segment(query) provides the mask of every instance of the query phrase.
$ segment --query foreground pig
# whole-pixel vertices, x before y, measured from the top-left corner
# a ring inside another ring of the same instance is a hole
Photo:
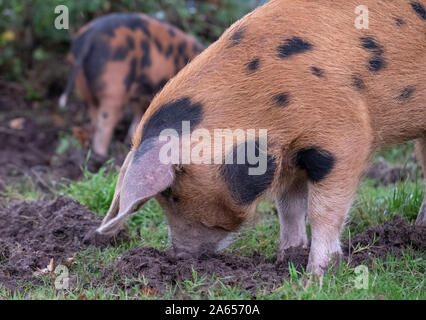
[[[281,231],[278,258],[284,257],[287,248],[308,245],[305,226],[307,217],[311,227],[312,236],[307,270],[321,275],[333,256],[341,254],[339,238],[360,178],[369,159],[378,147],[415,139],[418,158],[426,174],[426,15],[424,2],[399,0],[384,2],[367,0],[362,3],[369,8],[369,29],[360,30],[354,27],[356,0],[328,1],[288,1],[274,0],[259,8],[230,27],[221,38],[180,72],[153,100],[134,135],[133,147],[122,167],[111,207],[98,232],[114,233],[122,227],[126,217],[153,196],[160,202],[167,217],[174,254],[182,257],[222,248],[230,233],[236,231],[254,210],[260,199],[269,196],[275,200],[279,215]],[[246,133],[246,141],[224,148],[198,138],[225,128]],[[236,163],[235,154],[227,156],[245,145],[256,146],[259,158],[267,166],[257,174],[249,171],[263,166],[248,161],[249,148],[241,164]],[[177,164],[163,162],[172,140],[171,131],[180,137],[181,153],[173,158]],[[191,144],[194,158],[202,149],[202,155],[213,164],[186,162],[189,131],[192,137]],[[418,224],[426,225],[426,200],[417,219]],[[261,131],[267,129],[267,145],[262,143]],[[214,164],[226,157],[234,164]]]
[[[66,90],[60,99],[60,106],[64,107],[75,82],[76,89],[81,97],[88,106],[93,130],[93,149],[98,155],[106,156],[109,144],[115,127],[122,115],[122,105],[131,102],[134,109],[134,118],[128,134],[132,134],[153,97],[164,85],[173,76],[195,56],[203,50],[202,45],[194,38],[169,25],[158,21],[143,14],[127,13],[111,14],[97,19],[82,28],[78,33],[72,44],[70,58],[74,65],[68,79]]]

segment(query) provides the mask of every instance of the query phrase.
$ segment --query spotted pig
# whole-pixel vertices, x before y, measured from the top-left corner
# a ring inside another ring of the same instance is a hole
[[[284,257],[289,247],[308,246],[306,222],[310,222],[311,232],[310,251],[307,269],[318,275],[322,274],[332,258],[341,254],[339,238],[360,178],[372,154],[381,146],[415,140],[417,155],[426,178],[426,3],[422,0],[364,1],[369,10],[369,29],[355,28],[357,0],[303,0],[272,0],[235,23],[219,39],[188,65],[155,97],[134,134],[134,144],[122,167],[111,207],[98,232],[114,233],[122,227],[125,217],[154,196],[163,207],[169,224],[172,248],[175,255],[183,257],[221,248],[231,232],[237,231],[241,224],[254,212],[259,200],[266,197],[274,198],[278,211],[281,229],[278,258]],[[263,174],[249,174],[254,165],[248,161],[248,149],[242,162],[183,163],[183,149],[178,162],[162,162],[162,153],[173,137],[166,139],[163,129],[175,129],[182,145],[189,139],[191,150],[212,157],[224,150],[223,157],[243,145],[255,144],[258,154],[265,153],[267,166]],[[196,138],[203,132],[212,132],[217,129],[243,130],[247,138],[226,148],[216,148]],[[261,147],[259,130],[255,135],[248,135],[249,129],[267,129],[267,147]],[[426,226],[426,198],[418,215],[417,224]],[[183,131],[181,121],[191,121]]]
[[[77,91],[89,108],[92,128],[94,129],[93,142],[93,150],[101,156],[105,156],[115,127],[121,118],[123,105],[129,103],[133,105],[134,111],[134,118],[128,134],[132,134],[153,97],[165,84],[172,77],[195,56],[203,50],[203,46],[193,37],[184,33],[173,26],[160,22],[144,14],[128,13],[106,15],[93,21],[80,29],[72,43],[70,59],[74,65],[68,79],[66,90],[59,100],[62,107],[66,105],[67,97],[75,84]]]

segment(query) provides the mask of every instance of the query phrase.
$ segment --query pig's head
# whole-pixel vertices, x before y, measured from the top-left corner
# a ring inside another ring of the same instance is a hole
[[[169,238],[171,242],[174,254],[178,257],[187,257],[215,251],[225,247],[228,242],[229,234],[237,229],[243,220],[243,210],[232,204],[223,191],[221,181],[216,181],[214,166],[196,165],[184,165],[168,163],[162,163],[160,155],[161,149],[165,144],[155,137],[144,140],[138,148],[129,153],[121,169],[119,176],[113,201],[107,216],[98,230],[99,233],[116,234],[122,227],[126,217],[135,212],[149,199],[155,197],[162,207],[167,219],[169,227]]]

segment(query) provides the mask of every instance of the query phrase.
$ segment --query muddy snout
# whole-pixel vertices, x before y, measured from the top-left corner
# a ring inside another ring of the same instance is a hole
[[[191,259],[199,259],[203,257],[207,257],[212,255],[216,252],[218,251],[215,247],[206,245],[198,248],[187,248],[183,246],[172,245],[172,247],[169,253],[170,256],[175,259],[180,259],[184,260]]]

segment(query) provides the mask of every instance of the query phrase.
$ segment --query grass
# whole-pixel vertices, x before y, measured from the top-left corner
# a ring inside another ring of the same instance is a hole
[[[113,283],[108,284],[97,282],[103,269],[114,264],[122,253],[137,246],[148,246],[163,250],[167,247],[167,225],[161,208],[155,200],[151,200],[132,217],[128,221],[131,238],[130,242],[102,250],[98,248],[89,248],[77,254],[70,269],[70,276],[74,284],[71,290],[55,290],[51,280],[46,276],[45,285],[39,286],[24,284],[21,290],[14,292],[8,291],[0,286],[0,299],[166,299],[176,297],[194,299],[252,299],[252,293],[243,290],[238,286],[231,287],[224,284],[223,280],[214,276],[199,276],[195,270],[191,278],[168,288],[165,294],[160,295],[149,290],[142,290],[150,279],[127,279],[136,284],[124,291]],[[366,288],[357,288],[356,283],[357,275],[355,269],[341,263],[336,273],[330,271],[325,274],[322,285],[315,283],[305,289],[304,280],[307,275],[290,265],[291,277],[269,292],[260,287],[254,298],[258,299],[426,299],[424,272],[426,265],[425,254],[408,250],[400,257],[388,256],[384,259],[375,259],[368,270],[368,284]],[[363,231],[372,226],[388,221],[396,214],[404,216],[411,222],[415,219],[423,197],[423,183],[418,175],[415,182],[406,181],[386,186],[375,187],[375,181],[365,180],[361,183],[347,223],[343,233],[343,238],[347,238]],[[258,218],[242,228],[232,246],[224,250],[229,253],[248,256],[258,253],[274,259],[278,247],[279,223],[271,203],[262,202],[258,209]],[[117,172],[109,162],[98,173],[90,173],[87,169],[83,169],[83,178],[78,181],[71,181],[60,186],[58,193],[67,195],[86,205],[96,214],[103,215],[107,212],[114,190]],[[386,150],[378,156],[394,164],[403,164],[411,158],[412,145],[400,147],[400,151]],[[21,193],[22,197],[32,199],[38,197],[29,188],[27,193]],[[13,196],[14,192],[12,187],[2,196],[9,197]]]

